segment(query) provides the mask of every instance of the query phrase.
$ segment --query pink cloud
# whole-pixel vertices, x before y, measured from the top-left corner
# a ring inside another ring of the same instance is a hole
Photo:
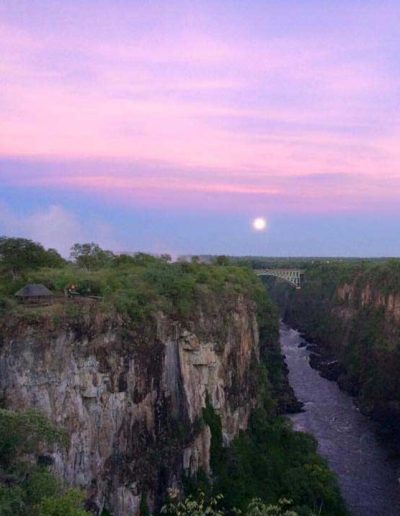
[[[3,185],[24,188],[43,188],[87,195],[103,203],[118,206],[171,207],[175,209],[197,210],[207,206],[207,210],[242,212],[254,211],[267,212],[327,212],[344,211],[349,212],[392,209],[397,207],[400,190],[400,177],[387,175],[380,177],[363,174],[337,174],[329,173],[292,176],[261,175],[253,172],[232,176],[221,170],[205,169],[170,168],[153,162],[146,165],[139,163],[125,163],[121,161],[83,161],[58,163],[50,160],[43,163],[34,161],[26,168],[22,160],[18,175],[7,171],[6,166],[0,173]]]
[[[156,165],[145,177],[111,167],[107,173],[91,170],[45,175],[38,172],[13,178],[13,184],[103,192],[125,200],[136,196],[153,202],[190,203],[201,196],[231,196],[241,201],[226,200],[227,204],[249,206],[249,202],[272,205],[285,202],[289,209],[348,209],[352,206],[372,204],[375,199],[391,200],[399,194],[398,179],[400,175],[399,129],[394,110],[382,107],[382,98],[397,98],[398,76],[383,69],[382,60],[368,41],[358,42],[344,28],[327,35],[322,32],[308,36],[220,31],[216,31],[208,12],[194,8],[184,12],[185,21],[163,12],[168,20],[155,26],[151,23],[159,8],[139,9],[128,13],[133,26],[116,21],[113,9],[107,8],[118,29],[114,30],[103,12],[83,32],[76,6],[65,14],[77,22],[51,27],[41,33],[27,25],[23,28],[10,24],[0,25],[0,73],[4,75],[1,93],[0,155],[68,160],[72,158],[89,158],[100,162],[115,159]],[[321,173],[357,177],[357,182],[343,180],[339,185],[299,184],[298,178]],[[157,174],[158,166],[174,171]]]

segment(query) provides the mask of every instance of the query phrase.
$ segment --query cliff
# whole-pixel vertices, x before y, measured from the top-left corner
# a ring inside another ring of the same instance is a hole
[[[386,429],[394,433],[399,437],[400,419],[400,379],[398,373],[400,369],[400,300],[399,265],[396,261],[376,265],[370,264],[328,264],[309,267],[306,273],[302,290],[290,291],[281,285],[270,285],[270,292],[281,307],[283,318],[292,325],[300,329],[315,346],[310,361],[328,378],[337,380],[341,387],[357,396],[359,405],[362,410],[385,425]]]
[[[210,471],[210,431],[201,418],[207,392],[212,405],[220,416],[224,441],[228,443],[246,426],[251,411],[257,404],[255,371],[259,362],[259,346],[255,303],[246,295],[238,294],[226,298],[223,305],[213,296],[200,300],[194,311],[185,319],[172,317],[160,312],[143,328],[131,327],[121,315],[101,309],[95,301],[80,305],[78,312],[71,315],[69,307],[57,306],[30,313],[28,308],[17,316],[4,317],[0,330],[0,396],[3,407],[13,409],[37,408],[53,421],[67,430],[70,439],[68,448],[47,451],[55,472],[71,484],[83,486],[87,491],[91,509],[100,511],[104,508],[116,515],[139,514],[140,501],[145,498],[150,509],[158,510],[165,499],[167,487],[181,488],[182,474],[193,474],[199,470]]]

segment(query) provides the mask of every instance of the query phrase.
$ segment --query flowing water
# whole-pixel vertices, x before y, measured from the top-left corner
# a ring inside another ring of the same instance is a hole
[[[388,450],[378,440],[375,433],[376,426],[372,421],[360,413],[350,396],[339,389],[336,383],[322,378],[317,371],[309,366],[309,350],[298,346],[303,340],[297,331],[282,324],[280,334],[281,345],[289,368],[289,380],[298,399],[304,403],[304,412],[291,416],[295,429],[313,434],[319,445],[319,451],[327,460],[337,475],[343,495],[353,516],[400,516],[400,462],[390,458]]]

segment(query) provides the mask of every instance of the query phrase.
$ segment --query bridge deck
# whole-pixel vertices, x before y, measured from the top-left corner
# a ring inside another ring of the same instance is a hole
[[[261,276],[271,276],[279,278],[284,280],[298,289],[302,288],[301,287],[301,282],[304,271],[301,269],[291,269],[287,268],[283,269],[270,269],[264,268],[266,269],[255,269],[254,271],[256,275]]]

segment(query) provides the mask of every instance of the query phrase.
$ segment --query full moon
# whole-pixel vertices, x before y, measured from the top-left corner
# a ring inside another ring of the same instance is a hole
[[[252,223],[253,228],[257,231],[263,231],[265,230],[267,226],[267,222],[265,218],[262,217],[258,217],[254,219]]]

